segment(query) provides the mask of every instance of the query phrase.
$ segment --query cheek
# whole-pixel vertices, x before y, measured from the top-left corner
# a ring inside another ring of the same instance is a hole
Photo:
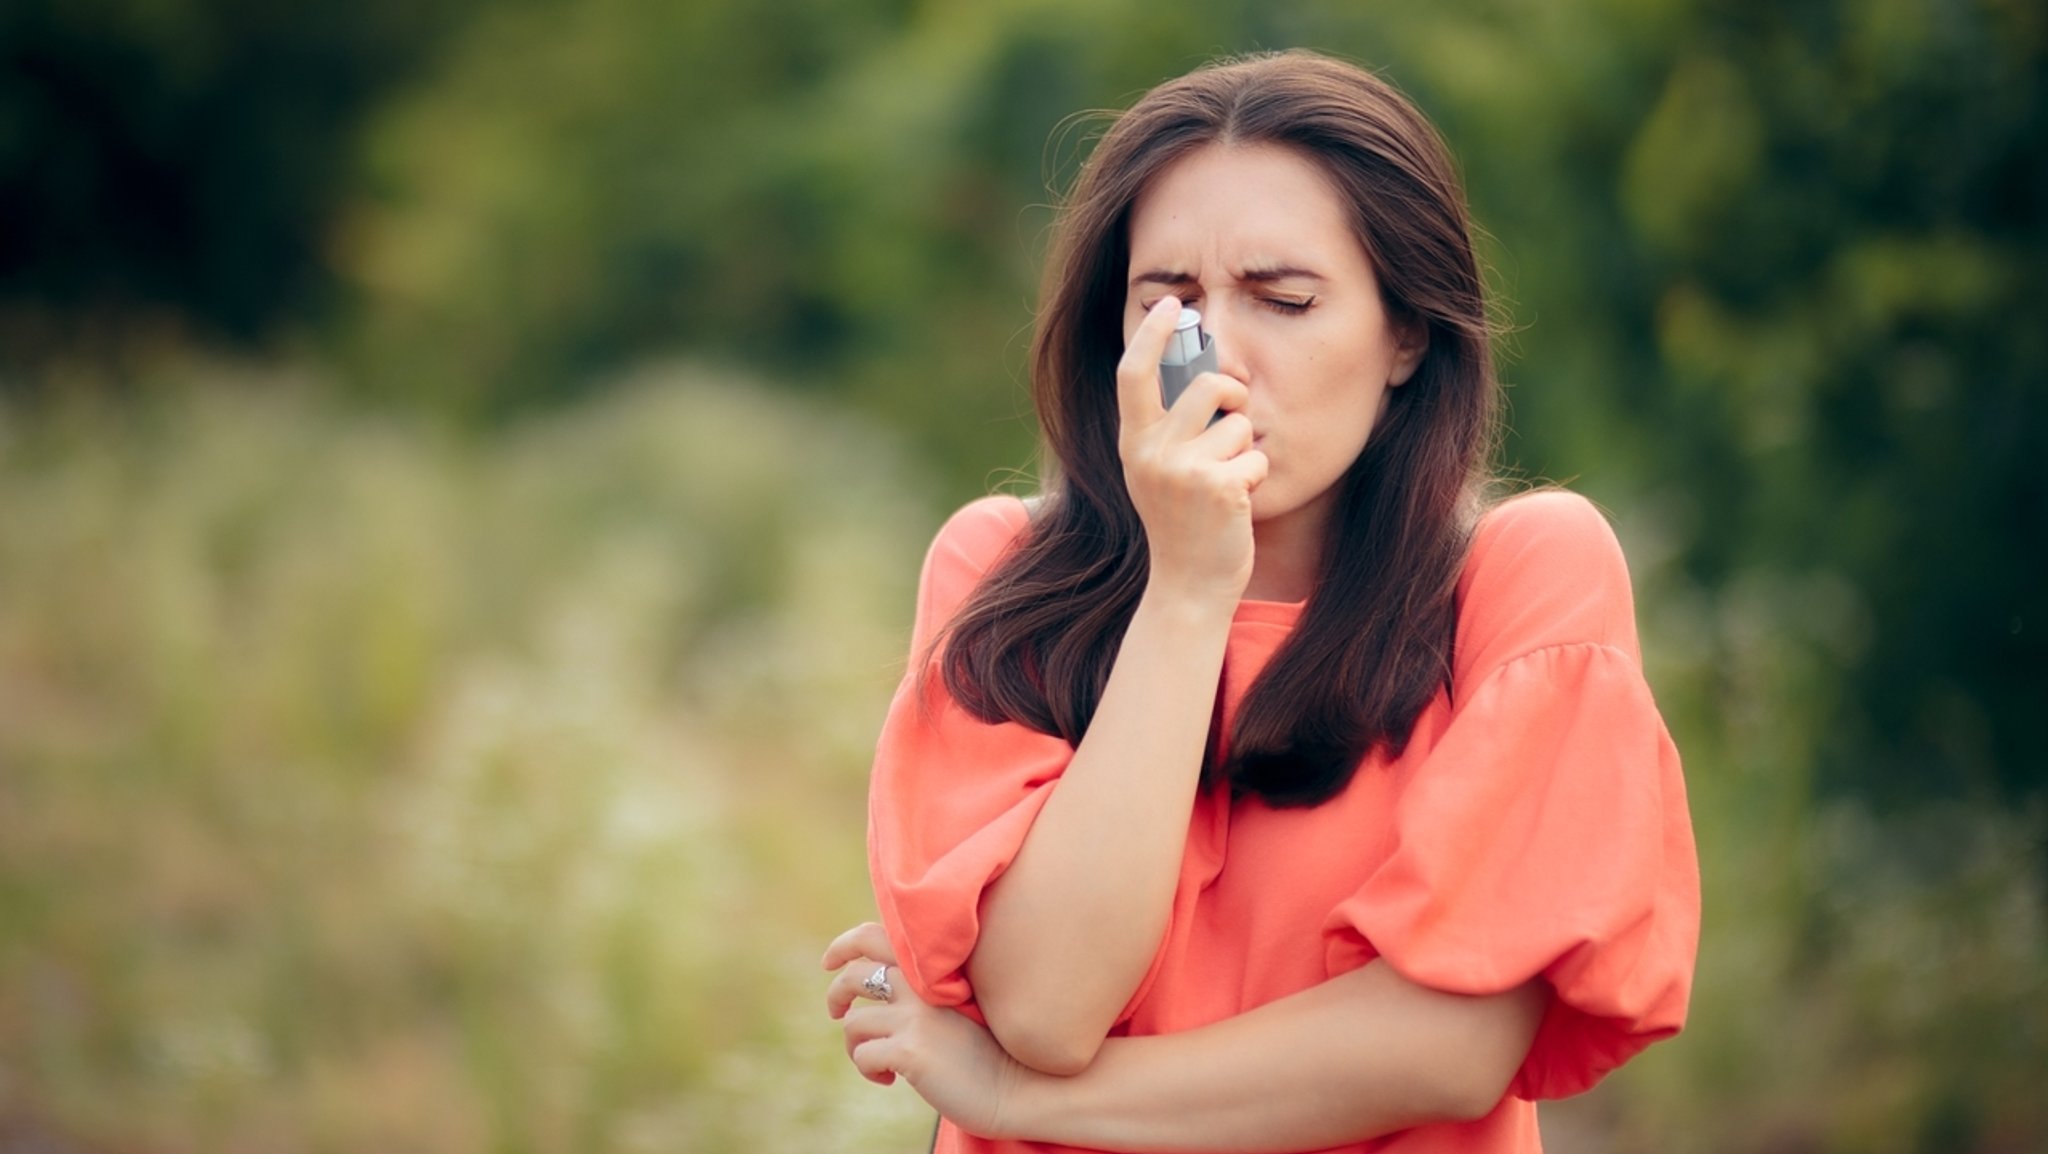
[[[1384,391],[1373,387],[1373,367],[1349,358],[1331,358],[1318,364],[1316,374],[1319,397],[1318,409],[1332,440],[1345,442],[1363,438],[1382,410]]]
[[[1332,392],[1322,412],[1320,434],[1319,471],[1335,475],[1347,470],[1363,450],[1378,426],[1385,409],[1385,392],[1375,395],[1354,373],[1344,374],[1343,380],[1331,381]]]

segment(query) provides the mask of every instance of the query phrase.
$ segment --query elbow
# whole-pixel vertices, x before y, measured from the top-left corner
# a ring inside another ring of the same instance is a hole
[[[1405,1105],[1398,1110],[1406,1120],[1403,1125],[1475,1123],[1495,1112],[1507,1095],[1511,1079],[1424,1063],[1410,1068],[1397,1093],[1389,1096]]]
[[[1443,1087],[1433,1112],[1441,1121],[1462,1123],[1478,1121],[1494,1113],[1507,1095],[1510,1078],[1469,1077],[1457,1080],[1456,1084]]]
[[[1551,989],[1542,979],[1533,979],[1512,991],[1489,997],[1463,1000],[1461,1004],[1477,1012],[1466,1015],[1453,1035],[1463,1034],[1439,1052],[1444,1061],[1436,1067],[1433,1101],[1441,1121],[1473,1122],[1493,1114],[1509,1095],[1518,1074],[1529,1055],[1535,1035],[1551,999]]]
[[[1436,1060],[1418,1063],[1410,1070],[1412,1096],[1429,1122],[1473,1123],[1494,1113],[1510,1093],[1527,1049],[1525,1041],[1522,1046],[1450,1047],[1436,1056]]]
[[[1020,985],[1000,983],[993,974],[975,971],[970,958],[970,976],[974,983],[978,1006],[991,1033],[1011,1058],[1037,1072],[1067,1078],[1089,1069],[1115,1023],[1115,1011],[1122,1003],[1082,995],[1035,980]]]
[[[1040,1021],[1003,1023],[990,1014],[989,1026],[997,1041],[1011,1057],[1021,1064],[1044,1074],[1061,1077],[1070,1077],[1082,1073],[1092,1064],[1105,1038],[1083,1029],[1070,1028],[1062,1029],[1059,1024]]]
[[[1427,1090],[1417,1086],[1419,1096],[1428,1102],[1431,1120],[1447,1122],[1474,1122],[1493,1114],[1508,1096],[1527,1050],[1525,1038],[1520,1046],[1499,1046],[1452,1052],[1456,1059],[1435,1066],[1429,1073]]]
[[[1100,1047],[1084,1050],[1080,1048],[1069,1047],[1062,1049],[1052,1049],[1041,1052],[1033,1051],[1030,1057],[1017,1057],[1020,1063],[1041,1073],[1057,1077],[1072,1077],[1087,1071]]]

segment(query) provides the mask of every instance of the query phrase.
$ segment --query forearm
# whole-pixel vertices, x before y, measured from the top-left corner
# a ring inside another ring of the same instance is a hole
[[[967,967],[979,1005],[999,1040],[1021,1061],[1040,1069],[1066,1073],[1084,1067],[1147,971],[1165,929],[1181,863],[1234,605],[1148,592],[1135,612],[1089,730],[1008,870],[990,888],[983,904],[981,934]]]
[[[1541,981],[1491,997],[1459,997],[1410,984],[1382,961],[1300,993],[1196,1031],[1153,1037],[1111,1039],[1088,1070],[1068,1078],[1026,1072],[1002,1105],[1002,1135],[1113,1151],[1256,1152],[1298,1151],[1357,1141],[1424,1123],[1478,1118],[1495,1107],[1527,1052],[1549,994]]]

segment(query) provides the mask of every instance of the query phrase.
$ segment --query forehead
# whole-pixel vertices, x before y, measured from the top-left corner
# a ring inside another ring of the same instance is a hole
[[[1277,146],[1209,144],[1171,163],[1148,184],[1135,203],[1129,226],[1132,267],[1176,267],[1191,271],[1214,264],[1234,273],[1248,264],[1363,266],[1366,258],[1354,231],[1350,209],[1322,168],[1298,152]]]

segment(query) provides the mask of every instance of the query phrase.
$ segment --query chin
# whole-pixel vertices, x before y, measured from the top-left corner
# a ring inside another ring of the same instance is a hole
[[[1336,487],[1334,483],[1317,494],[1306,496],[1286,485],[1275,488],[1270,479],[1251,496],[1250,516],[1254,525],[1282,522],[1312,511],[1327,512],[1327,508],[1334,503]]]
[[[1269,498],[1262,487],[1261,491],[1253,494],[1250,509],[1251,521],[1256,524],[1282,519],[1300,510],[1302,503],[1288,495],[1275,495]]]

